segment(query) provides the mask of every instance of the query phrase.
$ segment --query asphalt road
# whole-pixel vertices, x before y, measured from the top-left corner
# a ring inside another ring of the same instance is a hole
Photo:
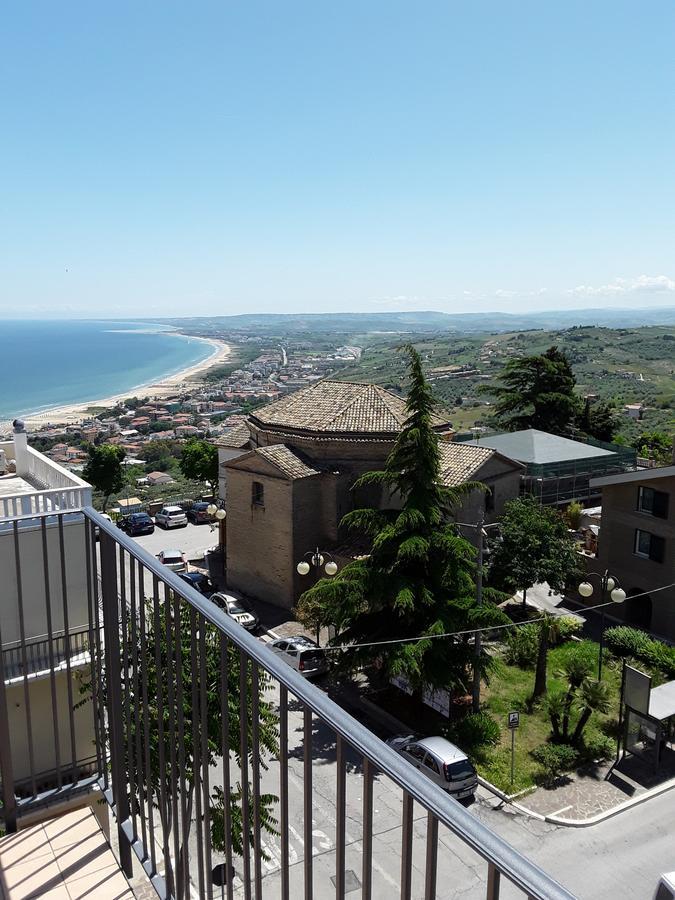
[[[574,828],[551,825],[527,817],[503,805],[481,788],[470,811],[583,900],[647,900],[652,897],[661,872],[675,870],[675,793],[667,793],[590,828]],[[328,727],[315,721],[313,740],[312,854],[314,861],[314,896],[319,900],[335,897],[335,811],[336,764],[334,735]],[[374,784],[373,900],[391,900],[399,893],[401,846],[401,791],[380,774]],[[291,898],[304,896],[304,880],[302,714],[297,704],[291,703],[289,714],[289,791]],[[440,829],[437,897],[441,900],[485,897],[486,865],[458,839]],[[361,872],[361,824],[362,782],[361,760],[349,754],[347,769],[347,840],[346,863],[349,882],[358,898]],[[206,526],[192,526],[168,532],[157,528],[154,534],[136,539],[153,555],[163,548],[179,548],[192,558],[216,543],[218,537]],[[280,842],[277,836],[265,835],[262,865],[264,897],[280,896]],[[415,814],[413,861],[413,897],[422,899],[425,862],[426,814],[416,807]],[[262,790],[279,795],[279,763],[271,759],[268,770],[262,772]],[[506,882],[502,882],[501,898],[523,897]],[[212,785],[223,783],[221,766],[211,772]],[[236,897],[245,896],[239,876],[235,881]],[[191,840],[193,859],[196,852],[196,834],[193,826]],[[237,873],[242,873],[242,860],[234,860]]]

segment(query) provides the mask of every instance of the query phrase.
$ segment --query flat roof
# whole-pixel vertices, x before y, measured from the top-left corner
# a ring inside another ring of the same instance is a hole
[[[652,689],[651,688],[649,704],[649,716],[662,721],[675,715],[675,681],[671,681]]]
[[[623,483],[638,482],[671,477],[675,477],[675,465],[667,466],[657,467],[622,473],[615,475],[596,478],[590,481],[590,487],[599,487]]]
[[[467,442],[477,446],[489,447],[512,459],[525,463],[542,464],[572,461],[580,459],[607,457],[615,456],[614,452],[588,444],[535,429],[528,429],[520,431],[491,435]]]

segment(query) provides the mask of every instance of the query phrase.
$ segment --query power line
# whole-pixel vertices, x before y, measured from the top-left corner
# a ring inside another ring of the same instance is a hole
[[[542,616],[521,622],[514,622],[491,626],[487,626],[446,633],[425,635],[412,638],[403,638],[372,642],[323,647],[325,651],[349,650],[406,643],[416,643],[421,641],[470,635],[474,635],[478,632],[491,632],[533,624],[546,620],[546,616]],[[674,583],[637,594],[626,599],[633,600],[675,587]],[[615,602],[611,600],[589,607],[581,607],[583,612],[593,611],[608,606],[617,606]]]

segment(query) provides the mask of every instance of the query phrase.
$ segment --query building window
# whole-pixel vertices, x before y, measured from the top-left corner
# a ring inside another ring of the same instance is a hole
[[[663,562],[665,542],[663,538],[640,529],[635,529],[634,553],[638,556],[658,562]]]
[[[264,506],[264,486],[261,482],[254,481],[252,484],[252,504],[259,506]]]
[[[656,490],[652,488],[640,486],[638,490],[638,511],[649,514],[656,517],[664,519],[668,518],[668,505],[669,495],[664,492]]]
[[[484,508],[486,513],[494,512],[495,506],[494,493],[492,488],[488,487],[484,495],[485,499]]]

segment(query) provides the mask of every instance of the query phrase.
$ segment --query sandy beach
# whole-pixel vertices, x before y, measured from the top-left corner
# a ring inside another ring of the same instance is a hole
[[[231,346],[220,340],[190,336],[191,340],[202,341],[211,345],[214,350],[207,358],[196,364],[158,381],[134,387],[118,394],[101,399],[95,398],[82,403],[60,406],[25,416],[24,420],[28,429],[33,430],[52,424],[79,424],[86,416],[87,409],[91,407],[111,407],[131,396],[139,396],[157,399],[180,393],[188,388],[186,381],[216,365],[224,364],[231,355]],[[0,425],[0,433],[11,428],[11,422],[2,421]]]

